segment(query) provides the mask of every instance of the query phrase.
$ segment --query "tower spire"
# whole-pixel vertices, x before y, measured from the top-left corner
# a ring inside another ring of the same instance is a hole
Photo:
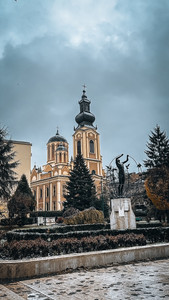
[[[76,117],[75,119],[78,124],[78,127],[81,127],[86,125],[91,127],[95,127],[93,125],[94,120],[95,122],[95,117],[90,111],[90,104],[91,102],[88,98],[87,100],[86,91],[86,86],[84,83],[83,88],[83,93],[80,101],[79,102],[80,108],[80,112]]]
[[[83,91],[86,92],[86,85],[84,83],[83,87]]]
[[[57,130],[56,135],[59,135],[59,127],[57,125]]]

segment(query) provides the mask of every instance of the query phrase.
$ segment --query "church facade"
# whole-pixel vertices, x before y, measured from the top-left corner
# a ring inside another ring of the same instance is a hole
[[[91,101],[87,98],[85,89],[83,92],[80,102],[79,100],[80,112],[75,118],[77,125],[74,129],[73,138],[73,157],[69,162],[69,145],[66,139],[60,135],[58,129],[55,136],[49,138],[47,145],[47,162],[42,169],[35,166],[34,167],[31,173],[31,187],[35,196],[37,205],[36,210],[51,211],[61,210],[63,207],[63,203],[65,200],[64,196],[66,192],[66,184],[69,178],[70,169],[73,169],[74,161],[78,153],[82,154],[86,164],[94,180],[98,197],[101,193],[103,180],[106,176],[102,167],[102,158],[100,152],[100,143],[99,134],[96,127],[93,124],[95,120],[95,116],[90,111],[90,107]]]

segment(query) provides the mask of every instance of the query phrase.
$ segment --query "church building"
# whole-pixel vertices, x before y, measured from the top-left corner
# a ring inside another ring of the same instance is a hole
[[[60,135],[57,129],[56,135],[50,138],[47,143],[47,162],[42,169],[35,166],[34,167],[31,173],[31,187],[35,196],[37,204],[36,210],[49,211],[61,210],[63,207],[63,203],[65,200],[64,196],[66,192],[66,184],[68,180],[70,171],[73,167],[74,161],[78,153],[82,154],[86,164],[94,180],[98,197],[101,193],[102,187],[102,182],[105,176],[102,166],[102,158],[100,152],[100,145],[99,134],[96,127],[93,124],[95,120],[95,116],[90,111],[90,107],[91,101],[87,98],[85,88],[79,102],[80,110],[79,114],[74,118],[78,126],[74,128],[73,139],[73,157],[69,162],[69,145],[66,139]]]

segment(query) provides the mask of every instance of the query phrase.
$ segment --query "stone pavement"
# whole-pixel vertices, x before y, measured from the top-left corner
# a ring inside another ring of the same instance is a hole
[[[123,265],[114,265],[103,268],[88,270],[79,270],[72,273],[68,273],[46,277],[35,279],[26,280],[0,285],[0,299],[7,300],[11,299],[16,300],[30,299],[33,300],[48,300],[52,299],[61,300],[65,300],[69,299],[76,300],[105,300],[116,299],[120,300],[127,299],[169,299],[169,259],[160,260],[145,262],[141,262]]]

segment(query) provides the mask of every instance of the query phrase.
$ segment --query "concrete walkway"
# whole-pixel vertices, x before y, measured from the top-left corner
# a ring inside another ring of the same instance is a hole
[[[105,300],[116,299],[120,300],[127,299],[169,299],[169,259],[162,260],[159,260],[146,262],[142,262],[122,265],[114,265],[102,268],[90,270],[81,270],[71,273],[64,274],[46,277],[38,279],[33,279],[21,281],[0,285],[0,299],[7,300],[11,299],[16,300],[30,299],[35,300],[49,300],[53,299],[60,300],[65,300],[69,299],[76,300]]]

